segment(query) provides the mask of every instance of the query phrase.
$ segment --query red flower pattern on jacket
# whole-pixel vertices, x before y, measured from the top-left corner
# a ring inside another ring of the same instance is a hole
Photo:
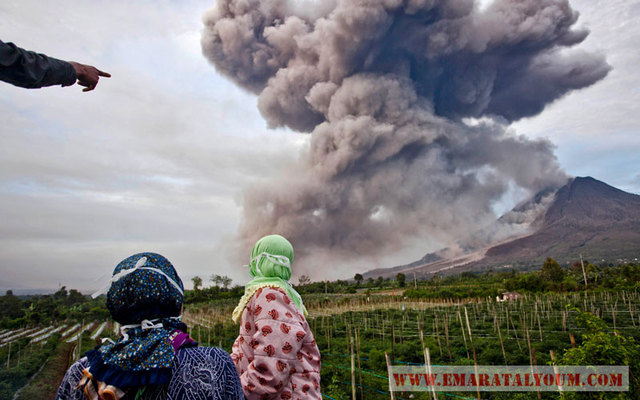
[[[321,400],[319,365],[320,354],[314,340],[312,331],[297,307],[282,290],[268,287],[257,291],[247,305],[242,315],[240,336],[234,343],[232,350],[233,360],[237,367],[247,400],[259,400],[263,398],[287,400]],[[256,315],[258,307],[260,312]],[[245,329],[248,325],[249,331]]]
[[[275,349],[273,345],[267,345],[269,346],[265,346],[263,350],[269,357],[273,357],[273,356],[275,353]]]
[[[282,350],[284,354],[288,354],[292,351],[293,347],[292,346],[289,342],[285,342],[284,347],[283,345]]]

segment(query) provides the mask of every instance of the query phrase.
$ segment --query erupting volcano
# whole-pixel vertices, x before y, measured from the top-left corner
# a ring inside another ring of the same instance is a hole
[[[549,104],[572,90],[584,88],[604,78],[611,68],[602,57],[573,48],[587,37],[588,31],[574,28],[579,17],[566,0],[497,0],[483,10],[472,0],[345,0],[300,3],[282,0],[221,0],[204,16],[205,28],[202,39],[203,53],[218,71],[258,96],[258,107],[270,127],[285,127],[311,135],[308,149],[294,171],[246,191],[240,236],[248,246],[265,233],[279,233],[293,240],[303,273],[311,273],[319,265],[338,265],[353,260],[401,251],[411,242],[459,243],[496,219],[492,207],[511,187],[534,194],[544,189],[561,187],[568,179],[557,162],[551,142],[519,136],[508,128],[511,122],[540,113]]]

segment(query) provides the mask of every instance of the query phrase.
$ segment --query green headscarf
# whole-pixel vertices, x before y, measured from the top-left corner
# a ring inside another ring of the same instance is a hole
[[[253,279],[245,285],[245,292],[238,305],[233,312],[232,319],[235,323],[238,323],[247,304],[258,289],[266,287],[275,287],[283,289],[288,295],[300,311],[306,316],[307,311],[299,294],[293,288],[289,280],[291,276],[291,265],[293,261],[293,247],[287,239],[279,235],[268,235],[257,241],[251,253],[251,258],[249,266],[249,272]]]

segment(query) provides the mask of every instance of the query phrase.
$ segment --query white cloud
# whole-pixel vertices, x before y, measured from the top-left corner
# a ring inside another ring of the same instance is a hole
[[[93,93],[82,93],[79,87],[28,90],[0,84],[0,221],[0,270],[4,276],[1,289],[22,287],[55,288],[59,284],[92,290],[96,278],[111,270],[119,260],[137,251],[156,251],[167,256],[187,278],[194,275],[227,274],[239,281],[245,273],[228,259],[229,252],[224,252],[235,232],[240,211],[238,200],[244,188],[255,180],[290,166],[297,156],[300,139],[285,132],[268,132],[255,106],[255,98],[218,76],[199,53],[200,13],[209,6],[208,2],[91,2],[79,1],[55,2],[26,1],[0,5],[0,39],[56,57],[93,64],[113,74],[112,79],[103,79]],[[82,264],[88,259],[95,260],[90,269]]]
[[[630,178],[639,172],[640,160],[640,90],[640,74],[637,67],[640,63],[640,53],[636,50],[640,35],[640,25],[636,22],[640,16],[640,0],[619,0],[599,1],[587,0],[571,0],[572,6],[581,12],[580,24],[592,31],[582,47],[604,53],[613,70],[604,80],[584,90],[572,93],[554,104],[537,117],[519,122],[514,126],[518,132],[531,137],[547,137],[558,146],[557,153],[561,163],[570,174],[581,176],[589,175],[625,190],[640,194],[640,186]]]

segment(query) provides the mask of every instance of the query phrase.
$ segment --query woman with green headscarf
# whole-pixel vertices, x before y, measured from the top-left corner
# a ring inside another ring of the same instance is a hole
[[[252,251],[249,267],[249,273],[253,279],[245,286],[245,293],[233,313],[232,319],[236,323],[240,323],[240,333],[232,348],[232,358],[236,366],[247,399],[289,399],[296,398],[321,399],[320,384],[320,354],[312,333],[305,317],[307,313],[301,298],[289,282],[293,257],[293,247],[287,239],[278,235],[270,235],[262,238],[256,243]]]

